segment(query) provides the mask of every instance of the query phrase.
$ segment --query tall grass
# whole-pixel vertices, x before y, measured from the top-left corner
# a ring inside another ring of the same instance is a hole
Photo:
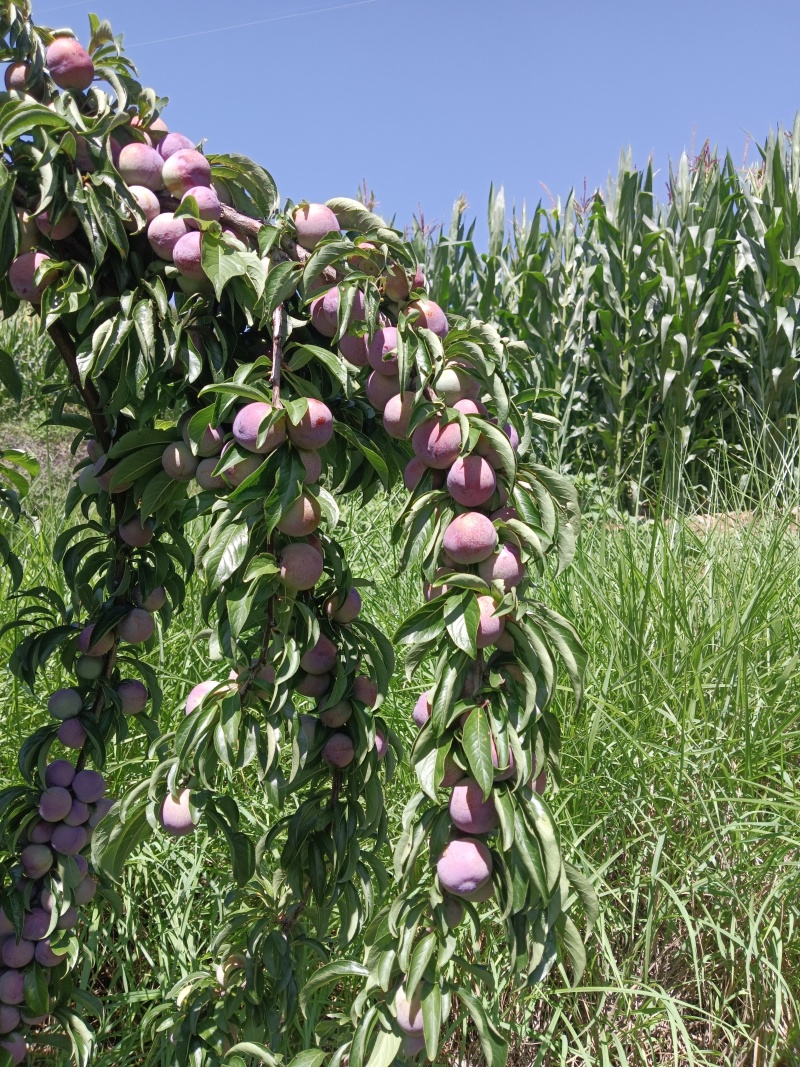
[[[800,616],[796,593],[800,579],[800,545],[787,511],[797,466],[788,458],[791,476],[779,486],[781,510],[769,509],[736,525],[705,529],[689,519],[672,522],[657,514],[649,523],[623,522],[596,497],[574,567],[553,588],[553,605],[573,620],[589,647],[591,667],[585,702],[574,713],[565,687],[559,709],[564,735],[559,790],[552,797],[566,841],[575,841],[573,860],[595,879],[602,901],[601,915],[590,944],[590,963],[579,990],[569,989],[565,972],[555,971],[544,985],[526,990],[500,979],[496,937],[477,947],[480,961],[499,976],[495,996],[511,1037],[513,1066],[674,1064],[786,1066],[800,1062],[798,1007],[800,992]],[[202,831],[187,841],[154,840],[129,864],[123,882],[92,908],[81,981],[104,1000],[105,1013],[90,1020],[98,1035],[97,1064],[106,1067],[158,1067],[166,1062],[169,1020],[181,1011],[170,991],[182,976],[215,966],[207,948],[226,910],[226,860],[217,843]],[[419,599],[418,579],[409,570],[393,582],[394,556],[389,536],[395,502],[377,499],[367,508],[345,507],[348,547],[357,573],[374,580],[365,600],[367,613],[389,632]],[[192,601],[151,656],[165,687],[163,726],[176,721],[189,686],[208,672],[202,635],[206,623]],[[58,580],[47,551],[57,530],[60,481],[39,488],[39,521],[17,527],[17,547],[26,560],[30,582]],[[14,778],[13,757],[22,736],[47,715],[42,705],[8,676],[0,734],[0,759],[5,778]],[[412,740],[411,708],[425,680],[409,686],[398,668],[386,713],[401,738]],[[112,754],[111,777],[116,789],[139,773],[147,751],[136,734]],[[482,1063],[473,1034],[454,1032],[440,1062]],[[231,785],[241,803],[263,824],[271,817],[249,782],[237,777]],[[414,784],[407,772],[394,782],[389,797],[394,827]],[[16,606],[0,596],[0,623],[9,620]],[[720,473],[719,497],[729,500],[734,490]],[[6,660],[10,638],[0,641],[0,660]],[[323,1020],[330,1006],[314,1005]]]

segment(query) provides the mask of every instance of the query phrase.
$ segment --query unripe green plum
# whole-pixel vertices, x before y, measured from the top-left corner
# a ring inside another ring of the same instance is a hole
[[[412,715],[414,723],[421,729],[430,719],[432,711],[431,699],[433,695],[433,690],[428,690],[420,695],[415,705]]]
[[[72,718],[79,714],[83,706],[83,699],[80,693],[74,688],[63,688],[53,692],[48,701],[48,712],[55,718],[62,720]]]
[[[296,425],[287,421],[286,431],[290,440],[297,448],[307,450],[317,450],[328,444],[333,435],[333,415],[326,404],[310,396],[307,401],[308,407]]]
[[[369,365],[376,371],[387,376],[395,377],[398,373],[398,340],[396,327],[392,326],[377,329],[369,346],[368,353]]]
[[[53,854],[50,848],[44,845],[37,845],[31,844],[24,848],[20,856],[21,865],[25,876],[34,880],[42,877],[51,869],[53,862]]]
[[[8,279],[12,289],[19,298],[34,304],[39,304],[44,290],[56,278],[57,270],[48,271],[41,282],[37,284],[35,280],[36,271],[44,264],[51,261],[51,257],[42,252],[30,251],[22,254],[12,261],[8,271]]]
[[[190,449],[184,442],[173,442],[166,446],[162,455],[162,466],[166,474],[171,478],[180,482],[189,482],[194,478],[199,462]]]
[[[202,490],[209,491],[213,491],[225,488],[227,484],[224,477],[220,475],[215,475],[214,472],[219,461],[217,456],[199,461],[195,474],[196,481]]]
[[[164,184],[162,177],[163,160],[157,151],[149,145],[137,142],[133,142],[122,147],[117,164],[117,168],[122,178],[128,186],[140,186],[152,191],[157,191],[163,188]]]
[[[455,896],[463,897],[485,886],[491,879],[493,868],[491,853],[488,848],[482,841],[468,837],[452,839],[445,847],[436,864],[437,873],[442,890]]]
[[[368,402],[378,411],[383,412],[389,400],[400,392],[400,386],[399,377],[388,377],[373,371],[368,377],[365,387],[365,392]]]
[[[96,803],[105,795],[106,783],[103,775],[98,771],[91,769],[85,769],[76,773],[71,788],[76,798],[85,803]]]
[[[365,704],[370,709],[374,708],[377,702],[378,694],[378,683],[366,675],[357,675],[354,681],[352,694],[354,699],[358,700]]]
[[[94,681],[102,675],[105,667],[104,659],[101,657],[79,656],[74,663],[74,671],[78,678],[85,681]],[[74,719],[66,720],[72,722]]]
[[[305,471],[304,484],[314,484],[318,482],[322,472],[322,460],[319,452],[302,449],[297,450]]]
[[[243,448],[251,452],[263,455],[270,453],[286,440],[287,427],[285,418],[281,418],[270,428],[261,444],[258,443],[259,432],[263,423],[273,413],[273,407],[268,402],[250,402],[238,411],[233,423],[233,439]]]
[[[155,625],[152,615],[143,609],[139,608],[134,608],[120,620],[118,627],[120,639],[132,644],[141,644],[146,642],[154,635]]]
[[[490,583],[494,581],[502,581],[504,593],[517,586],[524,579],[525,569],[521,561],[520,548],[515,544],[510,542],[501,546],[498,552],[494,553],[478,565],[478,572],[481,578]]]
[[[77,480],[77,484],[82,493],[87,496],[91,496],[95,495],[100,491],[101,487],[95,475],[94,466],[91,464],[82,468],[79,473]]]
[[[443,903],[444,917],[445,923],[448,929],[452,930],[459,926],[463,920],[465,915],[465,909],[462,900],[454,897],[446,897]]]
[[[79,635],[77,645],[79,651],[84,654],[94,657],[101,657],[110,652],[114,645],[114,636],[113,631],[106,632],[103,636],[93,641],[94,624],[89,624],[83,628]]]
[[[95,72],[92,60],[88,53],[73,37],[56,37],[46,50],[46,64],[51,77],[57,86],[62,89],[84,91],[91,85]]]
[[[360,368],[368,365],[368,355],[369,343],[367,335],[359,335],[348,333],[340,338],[338,348],[339,354],[352,365]]]
[[[150,225],[161,213],[160,203],[153,190],[143,185],[130,185],[129,192],[145,216],[145,222],[144,229],[147,230]],[[141,228],[138,221],[133,218],[129,218],[124,221],[125,229],[131,232],[139,232]]]
[[[476,638],[477,648],[485,648],[495,643],[505,629],[505,617],[495,617],[496,604],[492,596],[482,595],[477,597],[480,615]]]
[[[68,208],[54,224],[51,220],[50,211],[44,211],[35,217],[36,226],[43,235],[53,241],[62,241],[69,237],[78,229],[79,221],[76,215]]]
[[[207,159],[199,152],[194,149],[182,149],[175,152],[163,161],[162,179],[164,187],[174,196],[180,198],[194,187],[209,187],[211,183],[211,168]]]
[[[325,204],[309,203],[297,207],[294,211],[292,216],[297,232],[297,241],[300,246],[309,251],[313,251],[322,238],[329,233],[339,231],[339,223],[334,213]]]
[[[189,806],[191,793],[188,788],[184,788],[175,796],[168,794],[162,803],[159,817],[161,825],[171,836],[178,837],[183,836],[194,831],[197,825],[192,818]]]
[[[324,561],[320,553],[310,545],[299,543],[292,543],[283,548],[280,559],[280,574],[281,580],[287,587],[297,591],[307,590],[313,588],[321,578],[324,568]]]
[[[152,249],[158,257],[168,262],[173,262],[174,248],[179,240],[190,232],[188,223],[185,218],[176,218],[172,212],[161,212],[149,224],[147,228],[147,237]]]
[[[98,462],[104,455],[102,447],[94,438],[86,438],[84,442],[87,456],[90,461],[94,463]]]
[[[319,718],[328,728],[338,728],[345,725],[351,717],[353,712],[353,708],[350,702],[345,700],[339,702],[332,707],[319,712]]]
[[[443,540],[443,548],[455,563],[466,565],[479,563],[486,559],[493,553],[498,541],[497,531],[488,517],[478,512],[467,512],[455,517],[446,528]]]
[[[410,999],[407,996],[404,986],[400,986],[395,993],[394,1006],[398,1025],[403,1032],[408,1035],[417,1036],[423,1034],[423,1016],[420,992],[418,988]]]
[[[329,597],[325,602],[324,607],[325,612],[331,620],[340,624],[347,624],[353,621],[360,613],[362,605],[362,599],[359,592],[352,586],[342,604],[340,597],[336,596]]]
[[[39,813],[42,819],[51,823],[59,823],[71,809],[73,797],[69,789],[57,786],[53,786],[44,790],[40,797],[39,808]]]
[[[178,151],[187,150],[193,151],[196,150],[196,143],[181,133],[169,132],[166,136],[159,140],[158,147],[158,151],[164,161],[168,159]]]
[[[461,444],[461,427],[457,421],[445,425],[438,417],[432,417],[421,423],[413,432],[411,440],[413,451],[426,465],[435,469],[447,469],[458,459]]]
[[[294,681],[293,686],[294,691],[300,695],[317,700],[324,696],[330,690],[331,680],[331,675],[327,673],[318,675],[310,674],[303,674],[298,680]]]
[[[87,736],[86,731],[79,719],[74,718],[62,722],[58,730],[58,739],[65,747],[73,749],[81,749],[86,740]]]
[[[408,305],[407,312],[417,311],[418,315],[413,325],[414,328],[427,328],[440,337],[444,338],[449,330],[449,324],[446,315],[440,306],[430,299],[422,298]]]
[[[459,368],[447,367],[435,379],[433,387],[436,393],[444,399],[446,404],[452,407],[458,402],[468,400],[474,403],[480,394],[481,384],[464,370]]]
[[[310,674],[320,675],[331,672],[336,664],[338,653],[338,648],[327,636],[321,634],[315,646],[300,657],[300,668]]]
[[[397,393],[388,400],[383,411],[383,426],[387,433],[394,439],[403,440],[407,438],[415,396],[412,390],[401,393]]]
[[[46,786],[61,786],[65,788],[69,787],[74,779],[75,773],[75,768],[71,762],[67,760],[59,759],[48,764],[45,770],[45,782]]]
[[[23,1003],[24,999],[24,976],[22,972],[15,970],[9,970],[0,974],[0,1002],[7,1005],[17,1005]]]
[[[166,592],[163,586],[158,586],[150,592],[148,596],[143,598],[141,589],[134,590],[133,599],[135,605],[151,613],[159,611],[163,608],[166,602]]]
[[[51,847],[57,854],[73,856],[84,850],[88,841],[87,830],[82,826],[70,826],[62,822],[55,827],[51,838]]]
[[[130,547],[139,548],[146,547],[152,541],[154,529],[154,520],[150,518],[143,520],[141,512],[137,512],[132,518],[120,524],[118,530],[121,540]]]
[[[331,766],[342,769],[352,762],[355,753],[353,742],[348,735],[341,733],[334,733],[326,742],[322,750],[322,759]]]
[[[454,500],[464,506],[474,508],[485,504],[492,496],[496,487],[496,477],[493,469],[485,459],[476,455],[459,456],[452,465],[447,476],[447,489]]]
[[[318,527],[321,520],[321,511],[318,499],[303,492],[287,509],[283,514],[276,527],[280,532],[293,537],[299,537],[309,535]]]
[[[449,805],[450,818],[457,829],[470,834],[484,834],[496,829],[499,820],[494,800],[491,795],[484,800],[482,789],[474,779],[466,777],[453,787]]]

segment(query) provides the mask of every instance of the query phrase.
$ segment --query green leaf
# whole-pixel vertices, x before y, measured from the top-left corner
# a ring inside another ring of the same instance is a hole
[[[494,770],[492,762],[492,749],[491,732],[487,716],[481,708],[474,708],[467,719],[463,729],[463,748],[473,777],[482,788],[484,799],[488,798],[492,790],[494,781]]]
[[[218,532],[202,559],[202,569],[207,582],[212,587],[219,587],[237,570],[244,560],[249,542],[248,529],[245,524],[231,522]]]
[[[378,1034],[366,1067],[392,1067],[399,1053],[403,1038],[398,1034],[381,1030]]]
[[[368,209],[359,201],[345,197],[338,197],[327,200],[326,205],[336,216],[341,228],[345,230],[357,231],[363,233],[387,227],[387,223],[379,216]]]
[[[467,991],[462,986],[455,991],[458,997],[466,1007],[474,1023],[486,1062],[486,1067],[505,1067],[508,1055],[508,1044],[502,1037],[496,1025],[490,1018],[481,1001],[472,993]]]
[[[361,964],[351,961],[342,961],[326,965],[317,970],[300,992],[299,1001],[301,1009],[305,1012],[310,998],[314,992],[326,985],[348,977],[366,978],[369,974],[369,970]]]
[[[267,1047],[259,1043],[252,1041],[244,1041],[238,1043],[230,1048],[224,1057],[227,1059],[238,1054],[256,1057],[260,1063],[265,1065],[265,1067],[280,1067],[280,1058],[275,1056]]]
[[[3,349],[0,349],[0,383],[17,403],[21,402],[23,389],[23,381],[17,369],[12,356]]]
[[[480,620],[480,611],[476,597],[468,591],[460,596],[449,596],[445,603],[443,619],[448,633],[454,644],[472,658],[477,656],[476,640],[478,627]]]
[[[328,1054],[324,1051],[315,1049],[310,1049],[302,1052],[295,1056],[286,1067],[320,1067],[327,1057]]]

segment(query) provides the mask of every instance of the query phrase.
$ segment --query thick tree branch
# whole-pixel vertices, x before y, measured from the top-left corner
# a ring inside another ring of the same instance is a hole
[[[61,322],[54,322],[48,329],[48,333],[56,346],[66,366],[73,385],[83,401],[93,425],[95,438],[106,453],[111,444],[111,439],[107,421],[100,412],[100,399],[92,383],[88,381],[83,384],[79,372],[75,347],[71,337]]]

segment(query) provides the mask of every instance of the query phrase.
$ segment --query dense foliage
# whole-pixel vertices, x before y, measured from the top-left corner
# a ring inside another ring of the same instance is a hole
[[[475,314],[526,341],[534,354],[530,375],[537,378],[559,424],[547,436],[565,470],[600,473],[608,485],[621,488],[622,502],[633,509],[642,492],[685,502],[687,487],[695,503],[706,501],[715,470],[728,466],[729,474],[748,478],[755,499],[761,479],[751,476],[760,467],[778,468],[796,431],[800,399],[797,386],[800,273],[800,115],[791,133],[771,134],[761,152],[761,164],[738,170],[728,154],[722,160],[705,148],[695,160],[683,155],[668,177],[666,198],[659,198],[652,164],[640,172],[625,155],[609,188],[580,202],[572,194],[564,204],[515,215],[509,234],[502,191],[490,195],[488,252],[478,255],[462,202],[457,202],[450,227],[431,235],[417,227],[413,246],[424,261],[432,296],[465,314]]]

